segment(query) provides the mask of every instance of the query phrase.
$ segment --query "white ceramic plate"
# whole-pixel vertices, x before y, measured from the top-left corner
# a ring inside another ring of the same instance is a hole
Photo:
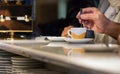
[[[64,41],[65,37],[47,37],[48,40],[53,41]]]
[[[93,39],[91,38],[77,39],[67,38],[63,39],[67,42],[72,43],[88,43],[93,41]]]

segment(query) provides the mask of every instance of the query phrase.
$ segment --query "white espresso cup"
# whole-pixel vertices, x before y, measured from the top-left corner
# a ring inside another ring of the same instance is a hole
[[[74,39],[81,39],[85,38],[87,29],[85,28],[79,28],[81,27],[77,28],[79,27],[73,27],[75,28],[70,28],[72,29],[68,30],[68,36]]]

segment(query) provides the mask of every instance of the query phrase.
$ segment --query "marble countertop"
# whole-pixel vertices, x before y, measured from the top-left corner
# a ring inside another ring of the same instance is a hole
[[[81,68],[87,71],[94,71],[102,73],[120,73],[120,69],[119,71],[120,65],[120,60],[119,49],[119,45],[111,44],[108,45],[104,44],[72,44],[65,42],[56,42],[46,41],[42,39],[36,39],[34,40],[0,40],[0,49],[3,50],[20,55],[31,58],[42,61],[54,64],[61,66],[67,67],[68,68],[72,68],[78,70],[82,69]]]

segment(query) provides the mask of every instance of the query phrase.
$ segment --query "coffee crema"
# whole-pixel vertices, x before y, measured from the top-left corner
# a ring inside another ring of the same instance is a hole
[[[81,39],[85,38],[86,34],[86,32],[82,33],[83,34],[78,35],[72,32],[72,38],[77,39]]]

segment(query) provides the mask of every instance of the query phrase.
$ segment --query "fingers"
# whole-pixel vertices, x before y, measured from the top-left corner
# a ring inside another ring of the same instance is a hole
[[[63,37],[68,37],[67,31],[73,27],[74,26],[67,26],[69,27],[65,27],[61,35]]]
[[[82,13],[81,15],[79,11],[76,17],[77,18],[79,19],[79,22],[81,22],[81,20],[96,20],[94,19],[98,17],[99,16],[95,13],[99,13],[99,10],[97,8],[93,7],[90,7],[82,9]]]
[[[77,13],[76,18],[80,19],[80,12],[78,12],[78,15]]]
[[[81,14],[81,19],[84,20],[95,20],[95,19],[97,15],[91,14],[83,14],[82,16]]]
[[[60,36],[64,37],[68,37],[68,34],[62,33],[62,35]]]
[[[86,21],[91,20],[89,21],[93,20],[94,21],[97,16],[98,15],[94,14],[96,10],[97,12],[97,9],[93,7],[91,8],[86,8],[82,9],[82,15],[79,11],[76,17],[79,21],[79,22],[83,24],[87,24]],[[93,13],[93,11],[94,11],[94,12]]]
[[[83,26],[87,28],[88,29],[92,29],[93,25],[94,24],[90,21],[82,21]]]
[[[85,13],[83,14],[88,13],[93,13],[99,11],[97,8],[93,7],[89,7],[82,9],[82,13]]]
[[[96,8],[94,7],[90,7],[82,9],[82,15],[79,11],[76,17],[79,21],[81,23],[87,28],[90,29],[94,29],[94,24],[95,26],[96,22],[100,23],[101,22],[97,22],[101,19],[102,19],[103,14]],[[96,30],[96,29],[95,28],[95,30]]]
[[[80,12],[78,12],[78,14],[76,16],[77,20],[78,18],[79,23],[82,23],[81,20]]]

